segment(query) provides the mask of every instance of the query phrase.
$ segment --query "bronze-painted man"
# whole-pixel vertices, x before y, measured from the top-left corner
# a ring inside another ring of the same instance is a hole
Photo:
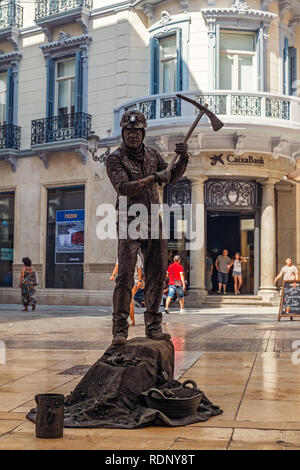
[[[107,158],[107,171],[109,178],[117,193],[117,211],[119,211],[119,196],[127,196],[127,211],[134,204],[143,204],[147,208],[149,216],[148,223],[148,238],[133,239],[128,233],[126,238],[118,238],[118,256],[119,270],[113,297],[113,344],[122,344],[126,342],[128,331],[128,319],[137,253],[140,247],[144,258],[145,288],[144,295],[146,311],[144,315],[145,319],[145,333],[148,338],[159,340],[170,338],[169,334],[164,334],[161,327],[162,315],[159,311],[167,266],[167,240],[162,238],[161,229],[161,221],[159,217],[159,237],[151,239],[150,222],[151,206],[159,203],[157,184],[176,182],[184,173],[188,162],[187,145],[182,143],[176,145],[175,151],[179,154],[180,158],[171,171],[167,170],[167,164],[157,151],[143,144],[147,124],[145,116],[139,110],[130,110],[125,112],[121,120],[123,144]],[[133,218],[127,217],[128,224]],[[118,227],[118,235],[120,235],[120,227]]]

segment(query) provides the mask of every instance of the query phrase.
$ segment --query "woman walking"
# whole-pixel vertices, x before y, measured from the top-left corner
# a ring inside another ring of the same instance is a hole
[[[232,264],[233,264],[233,271],[232,275],[234,280],[234,285],[235,295],[239,295],[240,294],[240,290],[242,286],[242,263],[247,263],[247,260],[241,256],[239,252],[236,252],[234,256]]]
[[[134,305],[134,297],[138,289],[143,289],[144,287],[144,281],[142,277],[143,259],[143,257],[141,251],[139,250],[137,254],[137,259],[135,268],[134,279],[134,285],[132,289],[132,294],[130,306],[130,312],[131,326],[135,326]],[[111,281],[114,281],[118,273],[118,258],[115,265],[115,266],[111,275],[110,278]]]
[[[21,271],[20,282],[19,287],[21,288],[21,292],[22,302],[24,307],[23,311],[28,311],[28,307],[31,303],[32,309],[33,312],[36,307],[35,290],[35,286],[38,285],[37,276],[30,259],[26,257],[22,259],[24,266]]]

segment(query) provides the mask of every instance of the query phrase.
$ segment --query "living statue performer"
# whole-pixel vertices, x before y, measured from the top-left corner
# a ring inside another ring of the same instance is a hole
[[[176,144],[175,151],[180,157],[171,171],[167,169],[168,165],[156,150],[143,144],[147,122],[144,114],[134,108],[124,113],[121,119],[122,134],[123,144],[108,157],[106,164],[108,176],[117,193],[117,202],[116,207],[119,217],[119,196],[127,196],[127,211],[134,204],[143,204],[148,210],[148,237],[134,239],[127,233],[126,238],[118,237],[118,255],[119,269],[113,296],[113,344],[125,344],[128,333],[128,324],[127,320],[130,309],[131,293],[134,281],[134,273],[138,249],[141,248],[144,259],[145,285],[144,297],[146,310],[144,315],[145,323],[145,332],[147,337],[156,340],[170,339],[170,335],[162,332],[162,315],[159,311],[167,267],[167,240],[162,238],[162,222],[159,215],[159,237],[151,239],[150,223],[151,219],[151,205],[160,203],[156,184],[174,183],[184,174],[188,161],[187,145],[183,143]],[[127,226],[134,217],[127,217]],[[118,236],[121,228],[117,225]]]

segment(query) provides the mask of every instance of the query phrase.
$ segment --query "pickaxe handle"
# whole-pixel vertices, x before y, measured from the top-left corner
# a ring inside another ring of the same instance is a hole
[[[186,135],[183,141],[183,143],[187,143],[193,132],[196,127],[204,114],[206,114],[205,113],[204,109],[203,111],[199,111],[199,113],[196,118]],[[167,167],[168,171],[171,171],[178,157],[178,155],[176,152],[175,154],[171,159]],[[205,104],[205,108],[206,107],[209,105]]]

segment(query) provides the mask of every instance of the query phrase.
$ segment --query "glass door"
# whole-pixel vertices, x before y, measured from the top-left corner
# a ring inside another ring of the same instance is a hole
[[[254,215],[249,216],[241,214],[240,221],[240,250],[241,256],[247,260],[247,263],[242,263],[242,272],[243,282],[242,293],[246,293],[253,294],[255,289],[254,280],[254,238],[255,220]]]

